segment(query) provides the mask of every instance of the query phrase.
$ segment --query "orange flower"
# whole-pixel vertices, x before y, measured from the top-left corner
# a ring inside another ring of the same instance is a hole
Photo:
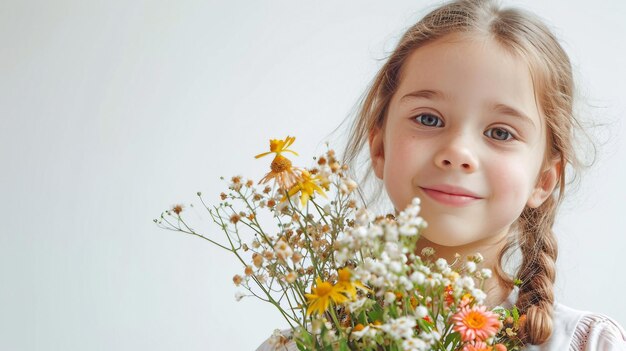
[[[453,330],[454,330],[460,333],[463,341],[484,341],[497,333],[501,325],[498,315],[490,311],[487,311],[485,306],[476,306],[469,308],[467,307],[463,308],[452,317],[454,324]]]
[[[480,341],[477,341],[467,344],[463,347],[462,351],[492,351],[494,347],[488,346],[487,346],[485,342]]]
[[[271,180],[275,180],[278,185],[284,190],[288,190],[297,183],[300,179],[302,172],[300,168],[293,167],[291,161],[280,154],[288,152],[297,155],[297,153],[287,148],[295,142],[295,137],[287,137],[285,140],[275,139],[270,140],[270,151],[256,155],[255,158],[259,158],[270,154],[275,153],[276,155],[270,165],[270,171],[259,182],[259,184],[268,182]]]
[[[287,190],[294,186],[300,179],[302,173],[301,169],[292,166],[292,164],[290,160],[280,155],[277,155],[272,162],[270,166],[270,170],[259,182],[259,184],[268,182],[274,179],[281,189]]]

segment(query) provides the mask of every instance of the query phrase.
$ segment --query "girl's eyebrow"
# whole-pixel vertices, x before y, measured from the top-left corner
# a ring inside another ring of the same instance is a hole
[[[536,126],[533,120],[527,115],[519,110],[512,107],[508,105],[501,103],[491,103],[487,105],[493,110],[493,111],[513,117],[517,118],[521,121],[530,125],[536,129]],[[443,92],[438,90],[423,89],[418,91],[410,92],[406,94],[400,98],[400,102],[408,98],[421,98],[433,100],[450,100],[449,96]]]

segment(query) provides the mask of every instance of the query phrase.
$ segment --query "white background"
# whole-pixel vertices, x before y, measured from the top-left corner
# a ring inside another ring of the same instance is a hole
[[[286,326],[274,309],[250,299],[235,303],[231,277],[241,269],[232,257],[198,239],[159,229],[151,220],[175,203],[197,203],[195,193],[200,190],[213,202],[225,186],[218,177],[239,174],[260,179],[269,160],[254,160],[252,155],[265,151],[269,137],[298,136],[294,148],[302,152],[298,162],[306,163],[324,141],[341,142],[343,133],[330,134],[347,115],[405,29],[423,15],[432,2],[416,1],[190,1],[59,1],[3,0],[0,4],[0,278],[0,350],[182,350],[252,350],[276,328]],[[626,5],[620,1],[527,1],[505,2],[538,12],[555,30],[569,54],[588,106],[590,119],[610,124],[599,132],[602,143],[596,166],[584,176],[581,190],[566,202],[556,226],[560,250],[555,297],[571,307],[605,313],[626,324],[622,260],[626,251],[626,217],[623,213],[626,149],[622,119],[624,112]],[[221,234],[207,222],[203,232]]]

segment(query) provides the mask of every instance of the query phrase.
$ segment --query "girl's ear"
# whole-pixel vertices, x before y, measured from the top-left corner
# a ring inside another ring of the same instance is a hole
[[[369,138],[370,157],[371,159],[373,169],[376,177],[382,180],[383,179],[384,161],[384,153],[383,136],[384,132],[382,129],[375,127],[370,131]]]
[[[561,172],[561,163],[558,159],[550,162],[550,164],[544,169],[539,178],[537,183],[530,196],[527,202],[527,206],[533,208],[538,208],[550,196],[558,182]]]

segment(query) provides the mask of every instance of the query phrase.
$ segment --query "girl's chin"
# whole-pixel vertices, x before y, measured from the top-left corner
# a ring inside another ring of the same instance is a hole
[[[467,236],[433,235],[423,232],[421,238],[426,240],[426,243],[430,245],[451,248],[457,247],[461,248],[470,244],[475,240],[468,240]]]

